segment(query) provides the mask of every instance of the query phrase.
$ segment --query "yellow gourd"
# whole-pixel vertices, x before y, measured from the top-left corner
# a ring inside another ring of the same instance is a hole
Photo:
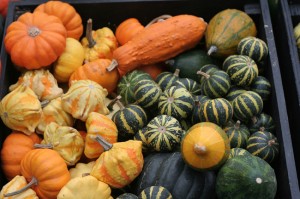
[[[78,177],[82,177],[82,176],[90,173],[92,169],[95,164],[95,161],[92,161],[88,163],[80,163],[80,162],[76,164],[76,166],[70,169],[69,170],[71,177],[72,178]]]

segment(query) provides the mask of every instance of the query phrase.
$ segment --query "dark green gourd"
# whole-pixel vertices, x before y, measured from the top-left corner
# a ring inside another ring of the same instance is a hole
[[[162,90],[163,91],[169,88],[175,84],[175,83],[179,78],[179,74],[180,70],[178,69],[176,69],[174,73],[173,73],[166,71],[161,73],[157,76],[156,80],[155,80]]]
[[[201,93],[201,89],[200,84],[195,81],[195,80],[188,78],[179,78],[174,84],[174,86],[180,87],[184,87],[185,88],[193,95],[199,95]]]
[[[227,135],[229,139],[231,148],[246,148],[247,144],[247,141],[250,135],[250,133],[246,125],[242,124],[239,120],[233,125],[225,126],[223,129]]]
[[[192,112],[190,122],[191,120],[191,125],[193,125],[200,122],[200,115],[201,107],[206,101],[210,100],[210,98],[204,95],[196,95],[198,96],[194,96],[195,105]]]
[[[206,77],[200,74],[199,73],[198,75],[199,71],[205,73],[209,75],[211,75],[209,74],[215,71],[220,70],[220,67],[216,65],[212,64],[208,64],[204,65],[198,72],[197,70],[198,80],[198,81],[200,84],[200,86],[205,78]]]
[[[138,197],[140,199],[172,199],[172,195],[171,194],[165,187],[159,186],[150,186],[141,191],[141,192]]]
[[[255,116],[251,118],[251,120],[249,126],[249,130],[251,134],[256,132],[257,131],[267,131],[273,133],[274,133],[275,129],[275,124],[273,119],[270,115],[265,113],[261,113],[261,114]]]
[[[262,76],[258,76],[253,82],[250,87],[250,90],[255,92],[259,94],[263,100],[263,101],[267,101],[270,97],[271,93],[271,85],[270,81],[266,78]]]
[[[246,91],[248,91],[244,89],[244,88],[233,85],[232,85],[227,94],[225,98],[230,102],[232,103],[235,98]]]
[[[153,80],[150,80],[146,79],[144,80],[140,80],[135,86],[134,91],[134,95],[137,103],[140,105],[144,108],[150,108],[148,107],[156,106],[158,102],[158,100],[162,92],[162,91],[159,85]]]
[[[247,149],[239,148],[231,148],[230,151],[228,159],[232,158],[236,156],[245,155],[253,155],[246,150]]]

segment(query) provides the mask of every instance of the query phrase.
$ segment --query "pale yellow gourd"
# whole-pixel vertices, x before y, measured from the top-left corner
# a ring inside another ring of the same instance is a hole
[[[92,169],[95,164],[95,161],[92,161],[88,163],[80,163],[80,162],[76,164],[76,166],[70,169],[69,170],[71,177],[72,178],[78,177],[82,177],[82,176],[90,173]]]

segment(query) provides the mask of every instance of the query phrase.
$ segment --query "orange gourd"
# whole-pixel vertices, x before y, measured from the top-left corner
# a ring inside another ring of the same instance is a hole
[[[130,40],[130,41],[116,49],[113,53],[113,60],[111,65],[107,70],[111,70],[117,67],[121,77],[128,72],[133,70],[140,66],[144,65],[155,64],[169,59],[183,52],[196,46],[202,38],[206,29],[207,23],[203,19],[196,16],[185,14],[187,15],[178,15],[167,19],[161,22],[153,24],[146,28]]]
[[[133,38],[134,36],[142,30],[144,29],[144,26],[135,18],[131,18],[127,19],[121,23],[119,25],[116,29],[115,36],[120,45],[123,45]]]
[[[12,62],[19,67],[23,67],[30,70],[33,69],[37,69],[48,66],[54,62],[63,52],[65,48],[66,44],[66,38],[67,34],[66,30],[61,21],[58,17],[46,14],[42,12],[33,12],[35,13],[26,12],[19,17],[18,20],[13,22],[8,26],[4,40],[6,50],[11,57]]]
[[[59,192],[64,185],[71,179],[70,174],[66,165],[63,159],[56,151],[49,149],[35,149],[28,152],[24,157],[21,162],[21,173],[26,179],[29,183],[24,187],[18,191],[6,194],[5,195],[6,197],[14,195],[26,190],[29,187],[33,189],[37,194],[40,199],[56,199]]]
[[[115,69],[111,71],[107,71],[106,68],[110,65],[111,61],[112,60],[106,59],[99,59],[92,61],[85,64],[81,66],[74,71],[70,77],[69,81],[69,85],[71,85],[73,80],[86,80],[88,79],[96,82],[99,83],[102,87],[107,89],[108,93],[112,93],[116,88],[118,83],[119,78],[119,74],[117,70],[118,69]]]
[[[1,151],[1,166],[5,176],[8,180],[14,179],[13,178],[18,175],[21,175],[20,168],[20,163],[22,159],[25,155],[28,152],[34,149],[34,144],[36,143],[40,143],[41,139],[37,134],[33,133],[30,135],[25,135],[24,133],[16,131],[13,131],[12,133],[7,136],[3,143]]]
[[[153,80],[156,80],[156,77],[161,73],[165,71],[167,71],[167,67],[162,64],[159,63],[157,64],[148,65],[137,67],[137,70],[140,70],[145,72],[149,74]]]
[[[61,20],[67,31],[67,37],[70,37],[79,40],[83,33],[83,26],[81,17],[77,12],[73,6],[68,3],[59,1],[48,1],[48,2],[40,4],[34,11],[34,12],[41,11],[39,12],[44,12],[50,15],[53,15],[57,17]]]

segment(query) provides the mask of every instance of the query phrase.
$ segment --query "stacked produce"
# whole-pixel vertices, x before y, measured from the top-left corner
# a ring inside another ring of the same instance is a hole
[[[14,65],[22,72],[17,82],[9,87],[9,92],[0,102],[0,113],[3,123],[13,131],[5,140],[1,152],[2,169],[9,182],[1,190],[1,197],[23,194],[29,195],[33,198],[148,198],[155,196],[162,198],[231,198],[275,198],[277,183],[272,165],[279,152],[279,144],[276,138],[275,125],[271,116],[264,111],[264,105],[270,98],[272,85],[263,74],[264,62],[269,52],[265,42],[258,38],[255,23],[245,12],[234,9],[227,9],[218,13],[207,23],[201,17],[184,13],[176,16],[164,15],[144,26],[135,18],[124,19],[115,30],[105,27],[95,27],[90,18],[87,22],[85,35],[83,30],[84,22],[71,4],[55,1],[49,1],[38,6],[34,11],[23,14],[8,27],[4,42],[7,51]]]

